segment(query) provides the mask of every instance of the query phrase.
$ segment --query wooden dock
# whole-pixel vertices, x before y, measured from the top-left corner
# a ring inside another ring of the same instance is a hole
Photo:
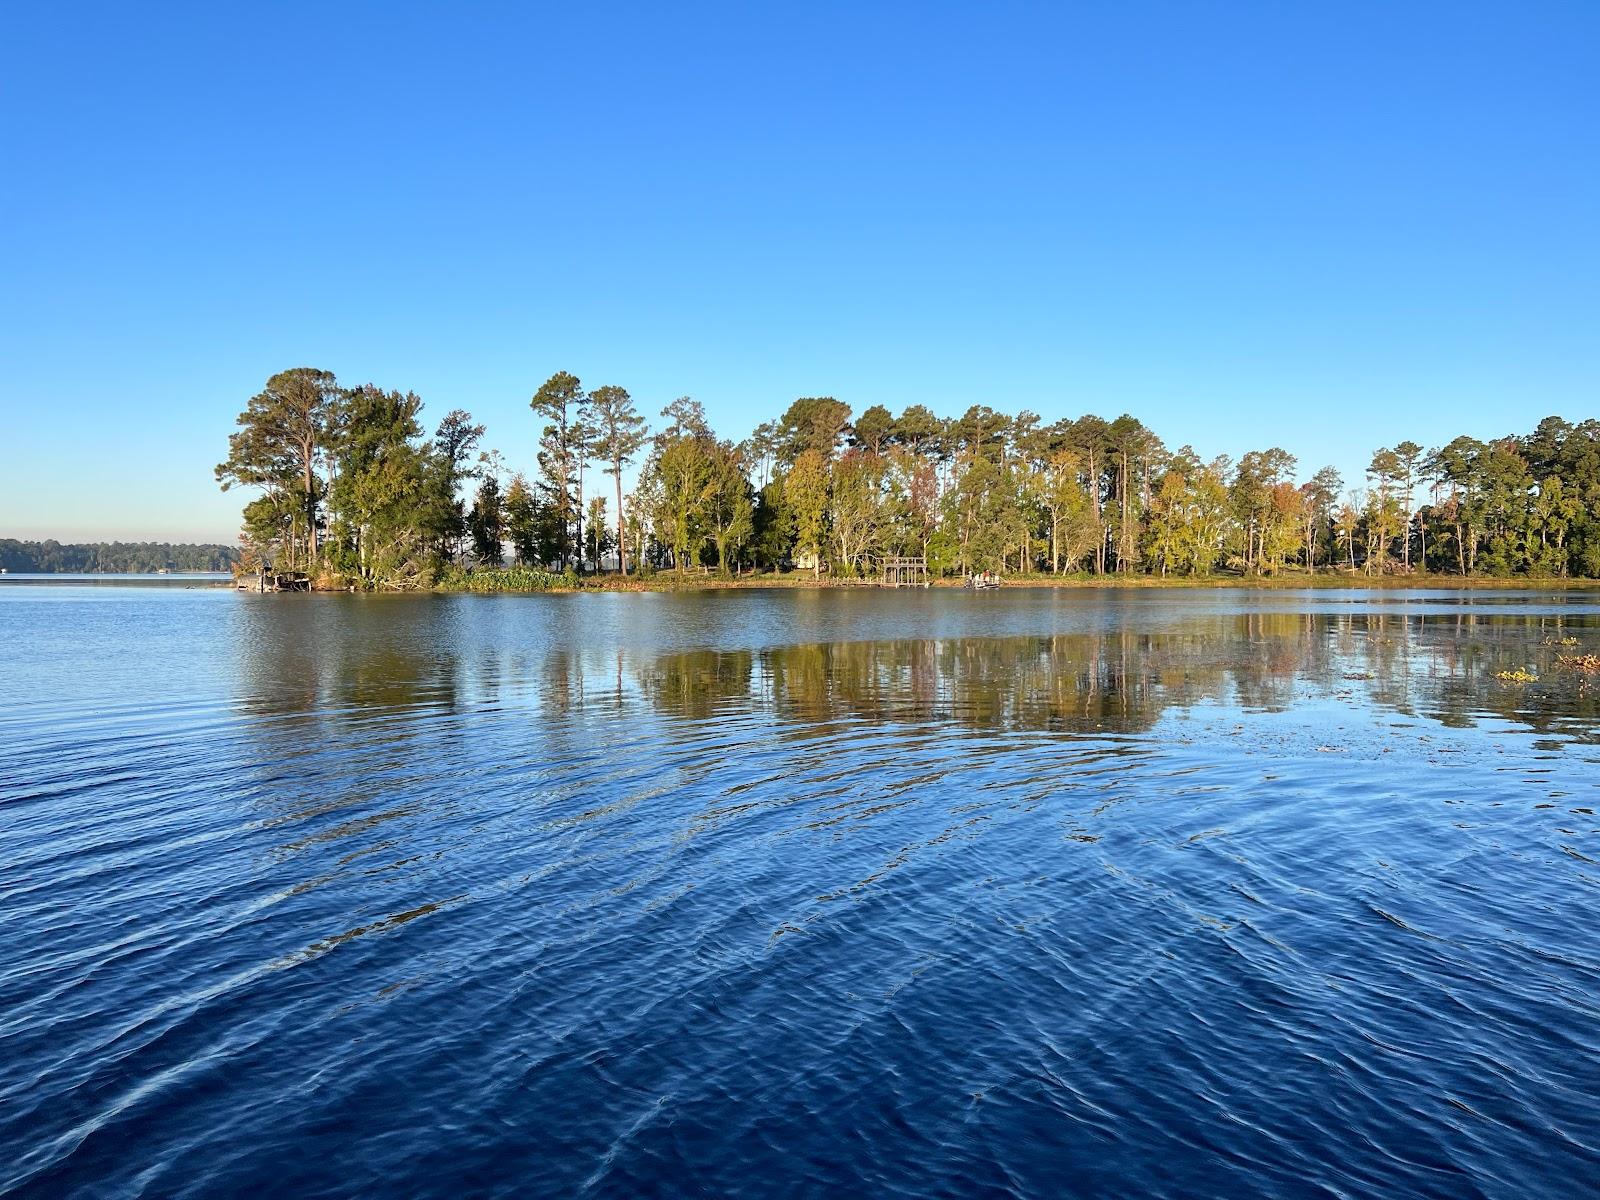
[[[238,576],[235,587],[240,591],[279,592],[311,591],[311,580],[308,574],[300,572],[271,572],[262,570],[251,576]]]
[[[926,588],[931,585],[925,556],[884,556],[879,559],[880,577],[878,586],[895,588],[906,587]]]

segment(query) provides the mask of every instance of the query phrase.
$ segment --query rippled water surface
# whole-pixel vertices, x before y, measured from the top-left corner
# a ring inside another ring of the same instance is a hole
[[[1208,591],[790,592],[514,597],[258,596],[224,591],[19,584],[0,588],[0,1193],[58,1196],[862,1195],[1575,1197],[1600,1178],[1600,687],[1556,666],[1558,654],[1600,653],[1597,594]]]

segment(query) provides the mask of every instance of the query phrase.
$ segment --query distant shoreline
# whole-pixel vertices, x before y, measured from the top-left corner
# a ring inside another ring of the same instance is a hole
[[[224,579],[233,578],[233,573],[228,569],[212,570],[127,571],[52,570],[14,569],[6,568],[1,574],[14,577],[21,576],[61,576],[70,577],[74,576],[104,578],[131,577],[146,578],[167,577],[189,577],[204,576]]]
[[[216,543],[146,542],[62,542],[55,539],[29,540],[0,537],[0,567],[8,574],[71,575],[130,575],[166,573],[228,573],[239,560],[238,548]]]

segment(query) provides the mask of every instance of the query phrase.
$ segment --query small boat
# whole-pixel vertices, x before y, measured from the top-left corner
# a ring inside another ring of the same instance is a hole
[[[966,588],[973,590],[985,590],[996,589],[1001,586],[1000,577],[990,572],[983,572],[979,574],[968,576],[964,584]]]

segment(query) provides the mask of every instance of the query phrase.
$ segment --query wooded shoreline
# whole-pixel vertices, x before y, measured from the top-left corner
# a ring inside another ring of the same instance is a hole
[[[546,591],[598,587],[746,586],[745,578],[810,572],[812,586],[869,585],[887,562],[915,562],[916,583],[988,577],[1083,586],[1231,586],[1235,581],[1360,579],[1363,586],[1433,586],[1415,581],[1600,578],[1600,421],[1545,417],[1532,431],[1483,441],[1463,434],[1431,450],[1409,439],[1374,451],[1360,486],[1348,487],[1332,466],[1308,472],[1280,446],[1203,460],[1189,445],[1173,449],[1134,416],[1045,419],[1033,412],[1004,413],[978,403],[950,418],[913,403],[896,416],[879,404],[858,413],[834,397],[802,397],[737,443],[714,432],[701,405],[685,396],[666,404],[654,433],[625,388],[588,388],[567,371],[553,374],[530,398],[535,425],[512,436],[532,453],[533,475],[512,469],[465,410],[451,410],[428,439],[417,394],[341,385],[329,372],[299,367],[273,376],[240,414],[216,480],[259,492],[244,508],[240,568],[303,575],[338,590]],[[605,583],[611,572],[673,583]],[[623,475],[638,464],[631,493]]]

